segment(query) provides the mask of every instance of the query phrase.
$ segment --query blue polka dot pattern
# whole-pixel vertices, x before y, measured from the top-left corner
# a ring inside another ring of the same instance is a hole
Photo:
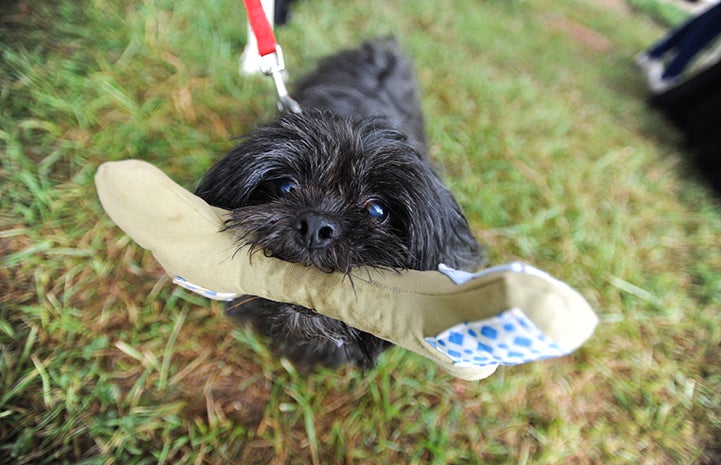
[[[426,342],[452,359],[456,366],[516,365],[542,359],[562,356],[571,352],[562,348],[552,340],[544,335],[520,309],[512,308],[494,317],[483,320],[463,323],[450,328],[435,337],[427,337]]]
[[[175,276],[173,279],[173,283],[193,292],[214,300],[225,301],[231,301],[239,295],[235,293],[213,291],[194,284],[179,276]]]

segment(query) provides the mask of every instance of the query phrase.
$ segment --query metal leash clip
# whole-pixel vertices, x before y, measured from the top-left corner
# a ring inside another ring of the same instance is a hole
[[[262,56],[259,63],[260,71],[264,74],[272,77],[274,82],[278,97],[278,106],[281,111],[287,110],[297,114],[301,113],[300,105],[290,96],[285,85],[285,66],[281,46],[275,43],[275,52]]]

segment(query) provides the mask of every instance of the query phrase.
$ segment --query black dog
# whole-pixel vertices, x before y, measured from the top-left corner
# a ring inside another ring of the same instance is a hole
[[[286,113],[242,138],[242,142],[207,172],[195,193],[212,205],[233,211],[227,226],[236,232],[238,241],[281,259],[348,274],[356,266],[428,270],[435,270],[440,262],[459,269],[476,269],[482,262],[481,252],[456,201],[429,166],[417,88],[409,61],[399,53],[393,39],[365,43],[361,48],[343,52],[323,60],[315,72],[301,80],[293,95],[304,111],[300,115]],[[271,339],[276,349],[300,366],[326,365],[334,367],[349,361],[368,368],[390,343],[306,308],[245,296],[229,304],[229,314],[249,322]]]

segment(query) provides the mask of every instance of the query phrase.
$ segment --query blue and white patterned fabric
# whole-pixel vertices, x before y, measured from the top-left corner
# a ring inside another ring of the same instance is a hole
[[[190,282],[180,276],[175,276],[172,281],[175,284],[210,299],[222,301],[231,301],[236,298],[239,294],[228,292],[220,292],[207,289]]]
[[[516,308],[512,308],[494,317],[478,321],[462,323],[451,328],[434,337],[427,337],[426,341],[433,347],[448,356],[458,366],[516,365],[541,359],[561,356],[572,352],[564,349],[543,334],[523,312]]]

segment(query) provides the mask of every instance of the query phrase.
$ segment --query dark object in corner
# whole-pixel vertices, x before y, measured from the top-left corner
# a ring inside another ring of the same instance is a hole
[[[289,19],[290,13],[290,3],[294,0],[275,0],[274,13],[274,24],[277,26],[281,26],[287,23]]]
[[[693,161],[699,172],[710,184],[715,191],[717,196],[721,197],[721,59],[717,62],[686,81],[682,84],[663,93],[651,97],[650,104],[668,117],[671,122],[680,129],[690,152],[694,157]]]

